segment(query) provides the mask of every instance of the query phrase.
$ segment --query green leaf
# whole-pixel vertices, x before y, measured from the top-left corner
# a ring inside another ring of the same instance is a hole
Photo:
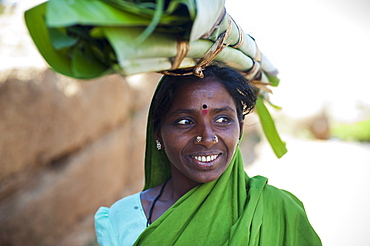
[[[56,34],[53,30],[49,31],[45,24],[45,13],[48,2],[46,2],[31,9],[25,12],[25,19],[28,30],[39,51],[46,61],[55,71],[64,75],[79,79],[88,79],[104,75],[109,72],[109,68],[101,63],[93,54],[88,46],[83,48],[84,50],[76,51],[76,47],[63,48],[63,46],[67,46],[72,43],[72,39],[67,42],[68,38],[62,37],[62,40],[55,40],[51,41],[49,34],[53,35],[53,39],[57,38],[55,35],[61,37],[61,33]],[[55,46],[61,49],[55,49],[54,46]]]
[[[283,109],[279,106],[274,104],[269,100],[268,99],[267,103],[274,108],[278,110],[279,110]]]
[[[266,137],[270,144],[275,154],[278,158],[280,158],[285,154],[287,153],[286,145],[285,144],[281,139],[276,129],[275,124],[268,110],[264,104],[263,100],[260,98],[258,98],[256,104],[256,110],[261,122],[262,128],[264,132]]]
[[[49,37],[54,49],[59,50],[60,50],[64,48],[68,48],[73,46],[78,43],[78,38],[69,36],[66,33],[66,29],[64,28],[49,28],[48,31]]]
[[[173,13],[182,5],[186,6],[190,16],[189,16],[192,21],[195,19],[196,15],[196,5],[195,1],[191,0],[173,0],[171,1],[170,1],[169,5],[165,12],[165,13],[170,15]]]
[[[117,27],[103,27],[102,29],[106,37],[109,41],[113,48],[117,56],[118,61],[121,66],[126,60],[131,59],[157,57],[171,57],[175,56],[177,51],[176,40],[170,36],[157,33],[154,35],[152,35],[141,44],[140,45],[131,41],[136,38],[143,32],[143,28],[139,28]]]
[[[49,0],[47,7],[47,14],[46,18],[48,27],[64,27],[78,24],[91,25],[119,25],[123,26],[142,25],[147,25],[151,22],[150,18],[142,16],[118,9],[102,1],[81,0],[77,1],[63,0]]]
[[[142,16],[150,17],[154,15],[153,14],[155,8],[153,8],[153,3],[147,2],[118,0],[101,0],[104,2],[118,9],[122,10]]]
[[[25,12],[25,19],[27,27],[34,42],[39,51],[46,61],[56,72],[69,76],[73,77],[73,73],[71,67],[71,62],[66,53],[65,49],[58,51],[54,49],[52,44],[50,40],[48,31],[44,21],[46,8],[48,1],[31,9]]]
[[[72,57],[72,68],[74,75],[78,77],[79,78],[95,78],[106,74],[108,69],[108,67],[103,64],[94,56],[93,51],[88,45],[84,45],[84,46],[81,45],[73,48]]]
[[[136,38],[136,42],[140,43],[139,44],[146,40],[154,31],[157,26],[158,25],[163,14],[164,8],[164,0],[156,0],[156,5],[153,17],[149,25],[145,28],[144,32],[140,34],[141,35]]]
[[[269,81],[271,84],[271,86],[277,87],[279,85],[280,81],[280,80],[277,76],[273,76],[266,74],[266,77],[267,75]]]

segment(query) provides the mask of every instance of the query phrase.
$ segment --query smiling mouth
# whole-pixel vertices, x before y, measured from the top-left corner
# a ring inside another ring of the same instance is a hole
[[[207,163],[211,162],[215,160],[219,157],[220,154],[216,154],[218,155],[203,155],[193,156],[191,157],[200,162]]]

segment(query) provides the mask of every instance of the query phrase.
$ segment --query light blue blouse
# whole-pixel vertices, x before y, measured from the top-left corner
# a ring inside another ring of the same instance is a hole
[[[110,208],[104,207],[99,208],[95,215],[95,227],[98,243],[102,246],[124,246],[133,245],[142,232],[146,229],[146,224],[147,220],[140,199],[140,192],[124,198],[113,204]]]

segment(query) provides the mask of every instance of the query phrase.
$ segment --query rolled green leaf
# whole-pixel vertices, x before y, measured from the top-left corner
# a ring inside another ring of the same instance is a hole
[[[101,28],[107,38],[112,45],[117,57],[120,67],[125,69],[124,75],[130,75],[136,73],[148,72],[167,70],[171,69],[172,64],[170,59],[176,55],[177,51],[177,41],[167,35],[159,33],[155,33],[151,36],[139,46],[130,41],[143,31],[139,28],[105,27]],[[250,57],[244,55],[241,51],[227,47],[214,60],[222,62],[228,66],[237,70],[246,71],[252,67],[254,63]],[[197,59],[201,58],[208,49],[212,46],[213,42],[206,40],[197,40],[190,43],[190,49],[187,57],[195,60],[194,61],[191,66],[195,65]],[[149,61],[141,65],[136,61],[138,60],[143,61],[145,58],[149,60],[158,57],[168,60],[167,65],[162,67],[158,70],[158,66],[154,67],[150,66],[148,68]],[[131,71],[130,66],[134,61],[135,65],[135,72]],[[188,67],[186,64],[182,63],[179,67]],[[125,46],[125,50],[121,48]],[[157,45],[150,45],[154,43]]]
[[[206,32],[212,28],[215,24],[215,23],[223,11],[224,10],[225,0],[200,0],[202,1],[197,0],[196,3],[197,14],[193,24],[190,36],[190,41],[193,41],[199,39]]]

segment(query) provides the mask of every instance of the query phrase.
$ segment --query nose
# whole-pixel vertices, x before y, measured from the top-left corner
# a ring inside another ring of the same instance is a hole
[[[209,124],[205,122],[201,123],[203,124],[197,124],[199,125],[198,127],[196,136],[194,138],[194,143],[198,145],[202,145],[206,147],[206,148],[210,148],[211,147],[218,142],[218,138],[211,124]]]

